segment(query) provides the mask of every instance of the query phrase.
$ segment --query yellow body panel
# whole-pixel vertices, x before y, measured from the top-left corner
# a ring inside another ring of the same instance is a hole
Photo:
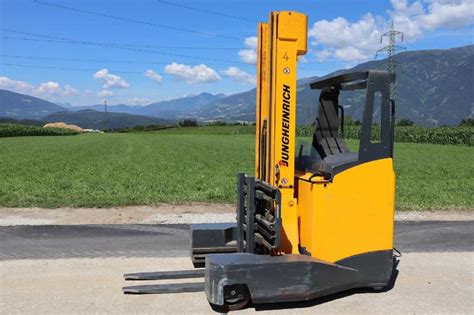
[[[300,246],[310,252],[313,257],[332,262],[358,254],[381,250],[391,250],[393,246],[395,180],[392,159],[386,158],[369,162],[359,165],[337,174],[332,182],[321,181],[321,178],[312,178],[316,183],[309,183],[310,174],[298,175],[298,199],[300,238]]]

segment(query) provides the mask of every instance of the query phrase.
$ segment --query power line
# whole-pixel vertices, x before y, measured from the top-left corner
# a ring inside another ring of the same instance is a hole
[[[198,8],[172,2],[161,0],[154,0],[157,2],[168,5],[182,8],[190,10],[209,14],[229,18],[255,23],[256,23],[260,22],[258,21],[244,17],[242,17],[225,13],[217,12],[209,10],[203,9]]]
[[[0,57],[20,59],[46,60],[55,61],[62,61],[83,62],[87,62],[108,63],[131,64],[142,64],[149,65],[147,64],[163,65],[167,65],[170,63],[168,62],[144,61],[138,61],[118,60],[96,59],[90,59],[72,58],[54,57],[50,57],[28,56],[16,55],[0,54]],[[317,69],[313,69],[302,67],[298,67],[298,71],[302,70],[303,71],[314,71]]]
[[[4,54],[0,54],[0,57],[14,58],[23,59],[28,59],[49,60],[54,61],[58,60],[62,61],[85,62],[111,63],[134,64],[149,64],[166,65],[170,63],[168,62],[143,61],[134,61],[116,60],[94,59],[83,59],[73,58],[51,57],[46,57],[28,56],[10,55]]]
[[[137,47],[148,48],[171,49],[175,49],[198,50],[226,50],[230,51],[243,49],[242,48],[232,47],[216,47],[182,46],[169,46],[147,45],[134,44],[114,43],[104,43],[110,45],[126,47]],[[24,40],[27,41],[38,41],[62,43],[74,43],[70,41],[58,40],[37,39],[20,37],[3,36],[2,39]]]
[[[38,36],[38,37],[61,41],[62,43],[77,44],[97,46],[119,49],[132,51],[149,53],[168,56],[187,58],[205,60],[210,61],[214,61],[226,63],[234,64],[236,63],[228,60],[223,60],[212,58],[202,57],[198,57],[190,55],[175,54],[175,53],[160,52],[138,48],[126,47],[118,45],[108,43],[94,42],[78,40],[68,38],[58,37],[47,35],[38,34],[29,32],[25,32],[8,29],[0,28],[0,30],[25,35]]]
[[[36,39],[30,38],[16,37],[6,36],[2,36],[1,39],[14,40],[34,41],[41,42],[48,42],[65,43],[73,43],[71,42],[57,40],[47,39]]]
[[[62,67],[45,66],[35,65],[29,65],[19,64],[7,63],[3,63],[0,65],[5,66],[23,67],[26,68],[36,68],[49,69],[58,70],[75,71],[96,72],[99,70],[95,69],[76,68]],[[141,72],[125,71],[118,70],[114,70],[111,72],[126,74],[136,74],[143,75],[143,73]]]
[[[72,58],[54,57],[50,57],[28,56],[16,55],[0,54],[0,57],[20,59],[46,60],[55,61],[61,61],[84,62],[108,63],[130,64],[134,64],[157,65],[167,65],[170,63],[168,62],[144,61],[140,61],[118,60],[96,59],[90,59]],[[298,71],[314,71],[317,69],[313,69],[302,67],[298,67]]]
[[[41,1],[39,0],[35,0],[34,2],[42,5],[49,6],[57,8],[74,12],[88,14],[116,20],[132,23],[145,25],[176,31],[185,32],[197,35],[212,37],[216,37],[225,39],[240,40],[238,41],[244,40],[241,38],[200,31],[184,28],[155,23],[144,21],[123,17],[92,11],[88,10],[80,9],[63,5]]]
[[[16,55],[0,54],[0,57],[12,58],[21,59],[46,60],[55,61],[61,61],[84,62],[107,63],[132,64],[158,65],[168,65],[171,63],[169,62],[145,61],[139,61],[119,60],[97,59],[88,59],[74,58],[52,57],[26,56]],[[215,65],[228,65],[227,63],[223,64],[219,63],[212,63]]]

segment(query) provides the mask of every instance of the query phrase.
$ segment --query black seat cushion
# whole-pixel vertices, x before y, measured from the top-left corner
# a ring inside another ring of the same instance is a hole
[[[316,165],[316,170],[326,178],[332,178],[337,173],[354,165],[358,164],[358,153],[354,152],[347,152],[342,154],[332,155],[327,155],[323,160],[319,161]]]

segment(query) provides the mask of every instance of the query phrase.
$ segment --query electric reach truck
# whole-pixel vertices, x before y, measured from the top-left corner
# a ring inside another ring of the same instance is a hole
[[[308,300],[353,288],[369,287],[379,291],[388,285],[394,266],[393,243],[395,184],[393,161],[394,102],[390,99],[389,88],[396,78],[385,71],[370,71],[348,73],[320,79],[310,84],[311,89],[320,90],[312,144],[297,146],[296,132],[297,60],[307,52],[307,17],[299,12],[271,12],[268,23],[260,23],[258,27],[258,65],[256,111],[255,175],[237,174],[237,196],[236,223],[216,224],[197,224],[191,226],[191,254],[194,265],[201,268],[171,272],[158,272],[126,274],[125,280],[150,280],[188,278],[203,278],[203,282],[131,286],[122,288],[125,293],[136,294],[169,293],[204,291],[210,304],[230,310],[242,308],[251,301],[256,304]],[[358,152],[351,152],[343,136],[344,108],[340,103],[341,94],[357,90],[366,90]],[[380,132],[376,141],[372,140],[374,132]]]

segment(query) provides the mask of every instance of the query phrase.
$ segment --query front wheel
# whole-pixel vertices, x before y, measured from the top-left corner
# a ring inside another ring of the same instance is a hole
[[[221,305],[212,305],[213,309],[220,312],[226,312],[238,310],[245,308],[251,300],[250,294],[248,289],[246,285],[242,284],[238,284],[236,285],[224,286],[224,305],[220,306]]]

